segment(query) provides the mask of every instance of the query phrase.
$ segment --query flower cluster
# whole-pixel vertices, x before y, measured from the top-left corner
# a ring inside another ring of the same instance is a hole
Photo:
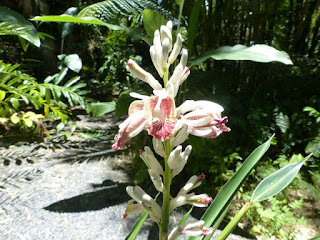
[[[131,59],[128,61],[127,68],[134,76],[149,84],[153,89],[153,96],[147,96],[131,92],[130,96],[139,99],[132,102],[129,108],[127,119],[119,125],[119,131],[115,138],[112,148],[116,150],[122,147],[142,131],[146,129],[149,135],[153,136],[153,150],[160,156],[164,158],[165,171],[149,146],[140,151],[140,156],[147,166],[150,177],[157,191],[163,194],[168,204],[163,203],[163,208],[139,186],[127,187],[127,192],[133,199],[128,203],[124,217],[141,212],[145,208],[149,213],[150,217],[162,227],[164,239],[174,239],[181,234],[185,234],[193,236],[210,234],[211,230],[203,226],[203,221],[193,222],[173,229],[169,236],[167,227],[162,221],[168,221],[165,211],[170,212],[174,209],[185,204],[189,204],[199,207],[207,207],[213,199],[206,194],[197,195],[189,191],[199,186],[204,178],[203,174],[199,176],[192,176],[186,184],[173,199],[170,195],[170,188],[163,183],[171,183],[172,178],[182,171],[193,148],[189,145],[183,150],[181,144],[187,139],[189,134],[207,138],[213,138],[231,130],[224,125],[228,121],[227,117],[222,117],[223,107],[213,102],[187,100],[177,108],[175,104],[175,98],[182,83],[186,80],[191,70],[187,67],[188,51],[182,48],[182,37],[179,32],[173,45],[172,40],[172,22],[170,21],[165,25],[161,26],[160,30],[155,30],[153,44],[150,48],[151,59],[159,75],[163,80],[163,85]],[[176,60],[181,52],[181,58],[170,77],[169,73],[169,67]]]

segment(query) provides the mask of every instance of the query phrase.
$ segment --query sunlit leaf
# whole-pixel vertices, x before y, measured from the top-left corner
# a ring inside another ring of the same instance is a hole
[[[3,101],[4,97],[5,99],[6,92],[1,90],[0,91],[0,102]]]
[[[310,155],[301,161],[290,164],[280,169],[264,179],[260,183],[255,189],[251,199],[255,202],[258,201],[262,201],[267,199],[275,195],[281,191],[287,186],[288,186],[298,173],[300,169],[305,162],[305,161],[309,159],[311,155]]]
[[[110,112],[114,111],[116,106],[115,102],[113,101],[111,102],[104,102],[92,103],[91,106],[89,110],[89,112],[93,114],[93,117],[98,117]]]
[[[264,62],[264,63],[276,61],[289,65],[293,64],[289,56],[286,52],[280,51],[272,47],[267,45],[259,44],[248,47],[239,44],[232,47],[230,46],[224,46],[217,49],[208,51],[204,53],[199,57],[191,61],[191,65],[198,65],[202,63],[211,57],[216,60],[248,60],[258,62]]]
[[[5,7],[0,7],[0,20],[6,22],[13,23],[11,24],[19,25],[22,27],[28,29],[24,31],[24,34],[19,34],[20,37],[25,39],[30,42],[34,45],[38,47],[40,47],[41,42],[36,30],[34,26],[20,14],[19,13],[9,9]]]
[[[163,16],[155,11],[149,9],[145,9],[143,12],[143,24],[146,31],[146,32],[151,39],[153,39],[154,33],[158,28],[159,30],[161,25],[166,25],[167,21],[164,16]]]
[[[222,188],[213,201],[210,206],[202,217],[201,219],[205,221],[205,226],[209,227],[215,224],[220,218],[220,216],[224,214],[226,209],[244,181],[254,167],[268,149],[269,149],[273,136],[264,143],[255,149],[248,157],[239,169],[231,178]],[[201,239],[204,237],[200,236],[201,237],[191,237],[188,239]]]
[[[135,240],[140,230],[148,216],[148,212],[149,211],[145,210],[144,211],[140,216],[136,222],[128,236],[124,239],[126,240]]]

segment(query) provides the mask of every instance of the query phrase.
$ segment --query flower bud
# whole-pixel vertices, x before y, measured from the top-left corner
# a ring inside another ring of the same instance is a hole
[[[180,165],[181,161],[181,156],[182,146],[177,146],[170,154],[168,158],[168,164],[171,170],[175,169],[176,167]]]
[[[149,84],[152,88],[156,90],[160,90],[162,89],[162,85],[149,73],[142,69],[134,60],[130,59],[129,60],[126,68],[129,71],[135,76],[145,82]]]
[[[177,38],[172,51],[169,58],[168,63],[171,64],[175,61],[181,50],[182,46],[182,37],[180,33],[178,33]]]
[[[162,49],[162,59],[161,64],[163,69],[165,69],[167,64],[168,56],[170,50],[169,46],[170,42],[169,44],[169,40],[170,39],[166,38],[163,40]]]
[[[170,29],[166,26],[162,25],[160,28],[160,34],[161,36],[162,48],[164,44],[164,41],[167,37],[169,41],[168,44],[169,42],[168,48],[170,52],[172,49],[172,35]]]
[[[139,186],[131,187],[133,186],[128,186],[126,189],[127,192],[130,197],[139,202],[144,202],[142,203],[150,204],[150,202],[152,198]]]
[[[155,67],[157,71],[161,78],[162,76],[163,78],[163,72],[162,63],[161,65],[162,61],[161,55],[162,53],[161,51],[161,54],[155,50],[155,46],[153,46],[155,45],[151,46],[149,52],[150,50],[150,54],[153,64]],[[161,50],[162,52],[162,49]]]
[[[180,161],[172,172],[172,175],[175,176],[179,174],[183,169],[191,152],[192,148],[192,146],[190,145],[188,145],[185,150],[180,156],[181,161]]]
[[[170,31],[171,34],[172,32],[172,30],[173,24],[171,20],[169,20],[166,25],[166,26]]]
[[[188,58],[188,51],[185,49],[182,50],[182,55],[180,61],[181,65],[182,63],[183,68],[183,70],[186,66]]]
[[[205,177],[206,176],[202,173],[201,175],[197,176],[195,175],[191,177],[185,185],[180,191],[180,192],[184,192],[186,193],[195,188],[201,185],[201,183]]]
[[[208,228],[204,227],[204,221],[202,220],[198,221],[196,221],[190,222],[181,227],[180,227],[179,231],[187,236],[205,236],[210,234],[214,231],[213,230],[212,228]]]
[[[210,197],[206,194],[201,194],[199,195],[194,195],[189,197],[186,201],[187,203],[197,207],[206,207],[212,202],[212,198]]]
[[[154,185],[157,190],[157,191],[162,192],[163,192],[164,188],[164,184],[163,184],[161,176],[152,169],[148,169],[149,174],[152,181]]]
[[[183,126],[180,130],[175,136],[173,140],[172,145],[175,146],[182,144],[188,137],[189,133],[188,131],[188,127],[186,126],[187,125]]]
[[[158,161],[155,157],[150,147],[146,146],[145,146],[144,150],[146,151],[140,151],[140,157],[145,163],[149,169],[153,169],[156,173],[161,174],[163,173],[163,169],[159,162]]]
[[[190,69],[187,67],[185,67],[183,74],[180,80],[179,85],[182,85],[185,80],[187,79],[190,74]]]
[[[171,77],[170,76],[169,82],[173,83],[171,84],[177,84],[175,83],[180,82],[181,77],[183,76],[184,71],[184,67],[180,62],[175,69]]]
[[[152,140],[153,142],[153,147],[156,153],[162,157],[165,158],[166,155],[164,147],[163,142],[155,137],[154,136]]]
[[[130,200],[127,205],[126,208],[125,212],[122,217],[124,219],[125,219],[130,215],[134,215],[139,213],[143,211],[143,207],[141,203],[142,202],[137,202],[134,200]]]

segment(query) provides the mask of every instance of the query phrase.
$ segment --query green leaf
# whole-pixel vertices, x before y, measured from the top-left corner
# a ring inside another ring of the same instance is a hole
[[[0,91],[0,102],[3,101],[4,97],[5,99],[6,92],[1,90]]]
[[[290,164],[280,169],[264,179],[260,183],[255,189],[251,199],[255,202],[258,201],[262,201],[267,199],[275,195],[281,191],[286,187],[288,186],[298,173],[300,169],[305,162],[307,160],[310,158],[311,154],[305,158],[301,161]]]
[[[320,134],[318,134],[315,138],[308,143],[305,149],[305,152],[310,154],[311,153],[312,153],[314,157],[320,157]]]
[[[13,107],[17,110],[19,109],[20,104],[18,99],[13,97],[9,99],[11,100],[10,101]]]
[[[74,23],[66,22],[68,23],[64,23],[62,29],[61,37],[64,38],[69,35],[72,31],[73,29]],[[68,9],[64,12],[64,14],[72,16],[76,16],[78,12],[78,8],[74,7],[72,7]]]
[[[196,0],[193,5],[190,17],[190,23],[188,27],[188,33],[187,37],[188,41],[187,40],[188,50],[191,52],[189,53],[193,53],[194,41],[195,38],[198,31],[199,16],[200,12],[202,6],[204,1],[202,0]]]
[[[318,235],[314,237],[309,239],[310,240],[320,240],[320,235]]]
[[[19,123],[20,119],[16,114],[13,114],[10,118],[11,122],[14,124],[15,124]]]
[[[51,22],[68,22],[77,23],[90,24],[94,24],[98,25],[105,26],[112,30],[123,30],[123,27],[103,22],[100,20],[96,18],[92,17],[77,17],[61,14],[63,15],[55,15],[41,16],[37,16],[30,20],[36,21]]]
[[[65,125],[66,124],[61,121],[56,127],[56,128],[58,132],[64,129]]]
[[[289,56],[286,52],[279,51],[272,47],[267,45],[259,44],[248,47],[239,44],[232,47],[228,46],[224,46],[217,49],[208,51],[204,53],[199,57],[191,61],[191,65],[198,65],[202,63],[211,57],[216,60],[248,60],[258,62],[263,62],[265,63],[275,61],[283,63],[287,65],[291,65],[293,64]]]
[[[72,86],[72,85],[80,80],[80,78],[81,77],[77,76],[72,78],[64,85],[64,87],[68,87]]]
[[[93,114],[93,117],[98,117],[103,115],[104,114],[111,112],[115,110],[116,105],[114,101],[110,102],[104,102],[92,103],[90,108],[88,112]]]
[[[58,85],[63,79],[66,75],[68,71],[68,68],[63,68],[57,76],[55,82],[54,80],[54,84]]]
[[[166,25],[167,21],[164,16],[154,11],[149,9],[145,9],[143,12],[143,24],[147,34],[148,34],[149,38],[153,39],[154,35],[154,33],[158,28],[159,30],[161,25]]]
[[[210,206],[202,217],[201,219],[205,221],[205,227],[209,227],[215,224],[219,220],[220,216],[224,214],[225,210],[226,209],[246,178],[257,163],[264,154],[269,148],[273,136],[264,143],[255,149],[248,157],[245,161],[240,168],[222,188],[213,201]],[[201,235],[200,237],[191,237],[188,239],[202,239]]]
[[[27,118],[23,118],[23,121],[27,127],[30,127],[28,128],[32,127],[33,123],[31,119]]]
[[[68,68],[74,71],[75,72],[79,73],[82,67],[82,61],[78,55],[76,54],[71,54],[69,55],[64,58],[64,62]]]
[[[25,28],[24,34],[20,34],[19,36],[25,39],[30,42],[34,45],[38,47],[40,47],[41,42],[36,30],[35,27],[20,14],[19,13],[9,9],[5,7],[0,7],[0,20],[6,22],[7,22],[18,25]]]
[[[76,129],[76,122],[75,121],[71,121],[70,126],[70,132],[73,133]]]
[[[144,211],[140,216],[136,222],[128,236],[124,239],[126,240],[135,240],[140,230],[148,216],[148,212],[149,211],[145,210]]]
[[[191,213],[193,209],[194,206],[192,206],[189,211],[185,214],[178,224],[178,226],[182,226],[184,224]]]

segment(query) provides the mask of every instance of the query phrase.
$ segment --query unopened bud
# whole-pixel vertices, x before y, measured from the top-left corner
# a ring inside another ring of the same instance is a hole
[[[173,140],[172,145],[175,146],[182,144],[188,137],[189,133],[188,130],[188,126],[184,125],[180,130],[175,136]]]
[[[210,234],[214,231],[213,230],[212,228],[208,228],[204,227],[204,221],[203,220],[197,221],[190,222],[179,228],[181,233],[186,235],[187,236],[205,236]]]
[[[169,50],[170,52],[169,44],[169,40],[170,39],[166,38],[163,40],[162,49],[162,60],[161,62],[162,68],[166,68],[168,58]]]
[[[152,169],[148,169],[149,174],[152,181],[154,185],[157,190],[157,191],[162,192],[163,192],[164,188],[164,187],[161,176]]]
[[[178,81],[179,83],[181,78],[183,75],[184,71],[184,67],[180,62],[175,69],[172,75],[169,80],[171,83],[176,84]]]
[[[178,33],[177,38],[172,51],[169,58],[168,63],[171,64],[175,61],[181,50],[182,46],[182,37],[180,33]]]
[[[162,157],[165,158],[166,155],[164,147],[163,142],[155,137],[154,136],[152,140],[153,142],[153,147],[156,153]]]
[[[175,176],[179,174],[183,169],[185,165],[187,162],[187,161],[192,149],[192,146],[190,145],[188,145],[183,153],[181,153],[180,157],[181,161],[180,162],[172,172],[172,175]]]
[[[170,52],[172,49],[172,35],[170,29],[166,26],[162,25],[160,28],[160,34],[161,36],[162,48],[164,44],[164,41],[167,37],[169,41],[169,43],[168,41],[169,45],[169,48],[168,48]]]
[[[188,192],[193,189],[201,185],[201,182],[204,180],[205,176],[202,172],[202,174],[198,176],[195,175],[191,177],[185,185],[180,191],[181,193],[182,191],[187,193]]]
[[[149,169],[152,169],[159,174],[161,174],[163,173],[163,169],[159,162],[158,161],[155,157],[150,147],[146,146],[144,147],[145,151],[141,151],[140,153],[140,157],[145,163]]]
[[[137,214],[143,211],[143,208],[141,203],[139,202],[134,201],[136,200],[130,200],[127,205],[126,208],[125,212],[122,217],[124,219],[128,218],[126,217],[128,216]]]
[[[182,146],[177,146],[170,154],[168,158],[168,164],[171,170],[173,170],[177,168],[177,166],[179,166],[181,162],[181,156]]]
[[[126,68],[129,71],[135,76],[145,82],[149,84],[152,88],[156,90],[160,90],[162,89],[162,85],[149,73],[142,69],[134,60],[130,59],[129,60]]]
[[[186,202],[189,204],[190,204],[197,207],[206,207],[212,202],[212,198],[210,197],[206,194],[202,194],[198,195],[194,195],[188,198]]]
[[[185,49],[182,50],[182,55],[180,61],[181,65],[182,63],[183,68],[185,68],[187,63],[188,57],[188,51]]]

